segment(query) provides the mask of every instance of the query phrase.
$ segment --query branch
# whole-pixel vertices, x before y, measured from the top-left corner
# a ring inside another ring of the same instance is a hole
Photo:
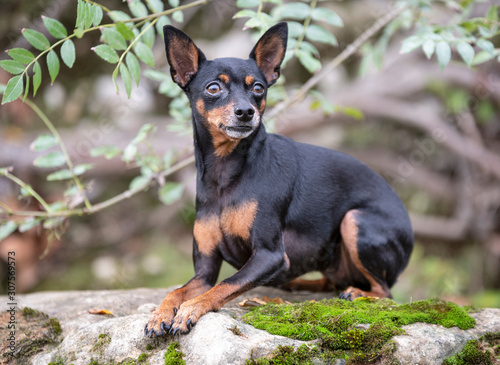
[[[312,77],[298,90],[288,99],[276,105],[269,113],[268,118],[271,119],[277,116],[292,105],[304,99],[308,92],[337,67],[356,52],[364,43],[378,32],[391,21],[401,14],[405,10],[407,9],[407,6],[399,6],[390,11],[385,15],[377,20],[374,24],[359,36],[328,64],[321,69],[316,75]]]

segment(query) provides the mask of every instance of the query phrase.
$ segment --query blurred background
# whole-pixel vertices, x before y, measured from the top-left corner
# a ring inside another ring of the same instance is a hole
[[[276,120],[266,122],[268,128],[299,141],[320,145],[351,154],[375,169],[395,188],[410,212],[417,242],[409,265],[392,290],[396,301],[407,302],[436,296],[459,303],[500,308],[500,63],[494,59],[469,69],[454,52],[451,63],[442,71],[435,59],[428,60],[422,51],[400,54],[402,40],[412,34],[412,27],[391,37],[382,58],[370,51],[384,32],[379,32],[372,41],[320,81],[316,89],[321,93],[323,102],[334,103],[333,113],[318,107],[318,100],[310,97],[286,108]],[[195,174],[194,166],[190,165],[168,178],[186,185],[181,199],[170,205],[160,203],[155,187],[90,216],[70,218],[64,222],[65,233],[59,239],[48,236],[40,226],[24,232],[16,232],[0,242],[1,294],[5,294],[7,285],[7,251],[16,251],[16,284],[18,293],[51,290],[120,289],[140,287],[165,287],[185,283],[193,274],[191,255]],[[60,74],[52,86],[46,74],[34,101],[56,125],[75,163],[92,163],[96,166],[83,176],[92,202],[102,201],[126,190],[140,169],[121,160],[90,156],[90,149],[103,145],[127,146],[146,122],[158,127],[149,147],[158,155],[186,156],[193,145],[189,124],[181,125],[169,116],[169,97],[158,93],[158,80],[142,77],[138,88],[133,88],[130,99],[123,91],[117,95],[111,78],[114,66],[100,60],[90,48],[99,43],[99,31],[75,40],[76,61],[71,71],[62,65]],[[46,182],[50,170],[33,167],[33,161],[40,153],[30,151],[30,143],[46,129],[33,110],[18,100],[0,107],[0,167],[13,166],[15,175],[35,188],[49,203],[63,199],[64,182]],[[205,5],[184,11],[184,23],[174,23],[190,35],[209,58],[224,56],[247,57],[256,39],[250,31],[241,31],[246,20],[231,18],[238,10],[234,1],[217,0]],[[31,48],[19,32],[25,27],[44,31],[40,16],[45,15],[60,20],[69,30],[74,28],[76,5],[73,1],[53,0],[23,1],[3,0],[0,4],[0,49]],[[317,44],[323,65],[332,59],[392,6],[393,1],[373,0],[321,2],[339,14],[346,26],[331,29],[338,41],[339,47]],[[19,187],[0,176],[0,201],[18,210],[40,210],[34,199],[19,198]],[[293,92],[312,76],[296,59],[291,59],[283,72],[286,90]],[[153,48],[156,70],[169,73],[162,40],[157,36]],[[454,10],[443,5],[432,9],[433,21],[446,23]],[[493,2],[484,1],[474,6],[469,16],[483,14]],[[127,11],[127,5],[119,0],[109,0],[105,5],[109,8]],[[0,83],[6,84],[11,75],[0,69]],[[235,271],[225,264],[220,279]],[[500,36],[492,39],[496,47],[500,47]],[[50,252],[41,259],[50,239]]]

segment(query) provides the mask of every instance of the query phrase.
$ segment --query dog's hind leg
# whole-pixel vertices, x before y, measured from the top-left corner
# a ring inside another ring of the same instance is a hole
[[[342,238],[342,260],[349,260],[351,282],[347,281],[347,285],[351,285],[340,294],[340,298],[352,300],[358,297],[367,297],[392,298],[389,288],[393,283],[406,264],[409,254],[404,248],[408,246],[400,242],[407,239],[404,234],[399,236],[390,223],[391,220],[379,213],[376,214],[367,210],[352,210],[347,212],[342,221],[340,229]]]

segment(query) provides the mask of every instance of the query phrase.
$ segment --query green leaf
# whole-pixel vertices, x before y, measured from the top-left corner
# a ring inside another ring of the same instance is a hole
[[[422,48],[422,49],[428,60],[429,59],[430,59],[434,53],[435,49],[435,42],[432,40],[427,40],[423,43]]]
[[[5,91],[6,87],[6,85],[4,84],[0,84],[0,94],[3,95]]]
[[[95,4],[94,4],[92,8],[92,24],[95,26],[99,26],[103,18],[103,11],[101,7]]]
[[[3,60],[1,61],[0,62],[0,67],[1,67],[6,71],[14,75],[15,75],[19,74],[23,72],[25,68],[23,64],[17,61],[13,60]]]
[[[164,5],[162,1],[160,0],[146,0],[147,5],[151,11],[152,13],[156,13],[161,12],[164,10]]]
[[[73,66],[76,58],[76,53],[74,44],[72,40],[68,39],[62,44],[61,48],[60,53],[61,51],[61,57],[66,66],[70,68]]]
[[[14,60],[20,62],[24,64],[27,64],[33,61],[35,57],[32,52],[22,48],[15,48],[7,51],[7,54]]]
[[[119,61],[119,57],[115,50],[111,47],[108,45],[102,44],[95,47],[91,48],[91,50],[95,51],[98,56],[104,60],[108,62],[113,64],[118,62]]]
[[[145,44],[141,42],[137,42],[135,47],[134,50],[137,57],[143,62],[149,66],[153,68],[154,68],[154,57],[152,52],[150,48]]]
[[[24,37],[34,48],[38,50],[43,51],[49,48],[50,47],[50,43],[46,37],[41,33],[35,30],[23,28],[22,33]]]
[[[170,98],[174,98],[180,94],[179,89],[177,85],[173,83],[173,82],[170,78],[161,82],[161,83],[158,90],[159,93],[165,95]]]
[[[305,20],[310,11],[310,7],[304,3],[300,3],[289,3],[282,6],[278,11],[278,18],[281,19],[290,18],[288,19]]]
[[[164,38],[163,28],[165,25],[169,25],[171,24],[170,20],[167,16],[163,15],[158,20],[155,25],[157,32],[161,37],[163,40]]]
[[[347,116],[351,117],[357,120],[361,120],[365,117],[364,116],[363,112],[359,109],[351,107],[341,106],[335,106],[335,110],[338,112],[342,113]]]
[[[85,10],[85,21],[84,28],[87,29],[91,27],[93,22],[93,4],[89,3],[86,3]]]
[[[37,157],[34,161],[34,165],[38,167],[48,168],[57,167],[64,165],[66,161],[62,153],[58,151],[54,152],[51,152],[45,155]]]
[[[82,0],[78,0],[77,7],[77,17],[76,21],[75,28],[83,29],[84,28],[85,20],[85,14],[86,6],[84,1]]]
[[[149,178],[150,177],[141,175],[136,177],[130,182],[129,187],[129,189],[135,189],[139,188],[139,189],[146,185],[149,181]]]
[[[499,19],[499,6],[497,5],[492,5],[486,14],[486,18],[494,23],[498,23]]]
[[[93,157],[103,156],[107,159],[111,159],[118,155],[121,151],[118,147],[111,145],[104,145],[106,146],[102,146],[96,147],[91,150],[90,151],[90,155]]]
[[[124,23],[120,21],[116,23],[116,29],[122,36],[125,40],[131,40],[135,38],[135,36],[132,30]]]
[[[138,17],[137,18],[146,16],[148,15],[148,11],[146,7],[141,1],[137,0],[133,0],[129,2],[129,8],[134,17]]]
[[[22,93],[24,88],[23,79],[22,75],[18,75],[13,77],[8,81],[8,82],[5,90],[3,95],[2,104],[5,104],[14,100],[18,98]]]
[[[44,151],[58,144],[57,140],[53,135],[49,134],[43,134],[41,135],[40,135],[34,140],[30,146],[30,150],[37,152]]]
[[[33,70],[34,73],[33,78],[33,95],[35,96],[39,87],[41,83],[42,77],[42,72],[41,67],[38,61],[34,63]]]
[[[129,15],[122,11],[115,10],[108,13],[108,16],[115,22],[129,20],[132,18]]]
[[[60,67],[60,63],[57,55],[55,51],[53,50],[52,50],[48,52],[47,59],[47,63],[49,74],[51,78],[52,85],[57,76],[59,72]]]
[[[115,28],[102,28],[102,41],[103,41],[108,44],[116,50],[124,50],[128,47],[126,41],[120,32]]]
[[[466,64],[470,67],[474,59],[475,53],[473,47],[469,44],[465,42],[459,42],[456,48],[458,52]]]
[[[152,48],[154,43],[155,37],[154,27],[150,27],[142,36],[141,40],[150,48]],[[149,26],[150,24],[150,22],[146,22],[142,28],[141,27],[141,32],[145,30],[145,28]]]
[[[42,19],[45,26],[49,32],[53,37],[57,39],[61,39],[67,37],[67,31],[65,27],[59,20],[48,17],[42,16]]]
[[[494,58],[495,56],[495,55],[485,51],[481,51],[476,54],[472,63],[473,66],[478,65],[488,61]]]
[[[233,17],[233,19],[241,18],[243,17],[247,17],[254,18],[257,14],[255,11],[247,9],[237,12]]]
[[[137,86],[139,86],[140,78],[140,67],[139,62],[136,57],[132,52],[128,52],[126,56],[126,63],[131,75],[133,78]]]
[[[309,26],[306,31],[306,38],[312,41],[320,42],[333,45],[335,46],[338,45],[337,38],[336,40],[335,36],[325,29],[324,27],[316,25],[312,24],[314,25],[309,25]]]
[[[183,23],[184,21],[184,16],[183,12],[179,10],[172,13],[171,16],[173,20],[179,23]]]
[[[9,221],[5,223],[2,223],[0,226],[0,241],[6,238],[11,234],[17,229],[17,223],[16,223],[13,221]]]
[[[173,8],[178,7],[180,3],[180,0],[168,0],[169,5]]]
[[[36,219],[33,217],[28,217],[30,218],[26,218],[24,222],[20,225],[19,226],[19,232],[23,233],[37,226],[41,223],[41,221],[38,217],[38,219]]]
[[[148,69],[144,71],[144,76],[152,80],[162,82],[160,81],[171,78],[169,77],[171,76],[164,72],[150,69]]]
[[[294,38],[298,38],[302,33],[304,28],[302,24],[294,21],[289,21],[288,23],[287,21],[288,27],[288,33],[289,37]]]
[[[143,125],[142,125],[137,134],[132,141],[131,144],[136,144],[145,140],[149,133],[155,130],[155,125],[151,123],[147,123]]]
[[[402,44],[400,51],[401,54],[409,53],[420,47],[423,43],[424,39],[418,36],[412,36],[405,39]]]
[[[71,179],[73,176],[70,170],[68,169],[61,169],[63,170],[56,171],[48,175],[46,179],[48,180],[46,181],[59,181]]]
[[[134,160],[135,157],[137,152],[137,147],[135,144],[131,143],[132,144],[127,145],[123,152],[122,159],[126,162],[128,163]]]
[[[315,8],[312,12],[312,19],[316,21],[323,21],[331,25],[338,27],[343,27],[344,25],[342,20],[339,15],[332,10],[327,8],[319,7],[320,8]]]
[[[313,55],[317,57],[319,57],[319,52],[317,48],[312,44],[306,41],[302,41],[301,46],[300,44],[300,49]]]
[[[443,41],[441,41],[437,43],[436,48],[436,54],[438,62],[442,70],[443,70],[450,61],[451,59],[451,49],[447,42]]]
[[[122,78],[125,88],[128,97],[130,98],[132,86],[132,82],[131,78],[130,73],[127,67],[124,63],[120,63],[120,74]]]
[[[477,46],[479,47],[483,50],[491,54],[494,54],[495,48],[492,42],[484,39],[478,39],[476,43]],[[10,53],[9,54],[10,56]]]
[[[256,7],[260,4],[260,0],[237,0],[236,2],[236,6],[239,8],[249,8]]]
[[[296,57],[298,58],[300,62],[310,73],[314,73],[315,72],[321,68],[321,64],[319,60],[315,58],[309,53],[302,50],[296,50],[295,53]]]
[[[167,182],[158,190],[159,198],[164,204],[171,204],[178,200],[182,197],[184,190],[184,185],[174,182]]]
[[[95,167],[94,164],[80,164],[75,166],[74,165],[73,172],[74,174],[78,176],[79,176],[92,169]]]

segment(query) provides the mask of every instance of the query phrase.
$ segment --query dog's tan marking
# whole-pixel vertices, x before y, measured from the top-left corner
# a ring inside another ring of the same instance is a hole
[[[370,291],[366,292],[356,288],[350,287],[346,290],[346,293],[353,293],[358,296],[380,297],[378,298],[392,297],[388,289],[383,287],[368,271],[359,259],[357,243],[358,239],[358,230],[356,218],[355,219],[356,210],[351,210],[346,213],[341,223],[340,228],[343,244],[347,251],[349,257],[356,268],[366,279],[370,285]]]
[[[218,77],[220,80],[227,84],[228,82],[229,84],[229,76],[225,74],[220,74]]]
[[[222,232],[220,226],[220,221],[216,214],[205,218],[197,219],[194,224],[194,228],[193,233],[200,252],[205,255],[210,255],[222,240]]]
[[[244,240],[250,240],[251,231],[256,214],[257,214],[258,204],[255,200],[252,200],[244,203],[238,207],[227,208],[222,212],[221,219],[221,223],[222,229],[225,234],[242,238]]]
[[[266,106],[266,101],[267,100],[263,99],[260,105],[259,110],[260,115],[262,115],[264,113]]]
[[[253,76],[249,75],[248,74],[245,78],[245,82],[248,86],[252,85],[255,79]]]
[[[225,126],[227,122],[232,116],[234,112],[234,104],[230,103],[224,106],[206,111],[203,99],[199,98],[196,103],[196,109],[203,119],[212,137],[214,152],[217,157],[224,157],[230,154],[235,149],[239,142],[239,139],[231,139],[221,128],[221,126]]]

